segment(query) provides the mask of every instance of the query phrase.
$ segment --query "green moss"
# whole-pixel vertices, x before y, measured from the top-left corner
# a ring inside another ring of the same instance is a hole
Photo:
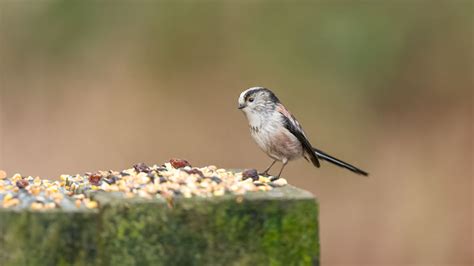
[[[98,194],[94,197],[102,204],[98,212],[27,212],[0,211],[0,258],[4,265],[313,265],[318,262],[319,254],[317,211],[317,203],[309,193],[289,186],[264,193],[249,193],[239,200],[234,196],[229,195],[210,199],[200,198],[182,199],[175,201],[171,209],[164,200],[123,199],[112,194]]]
[[[153,264],[164,265],[228,265],[232,263],[236,265],[312,265],[318,258],[318,245],[317,206],[312,198],[297,199],[273,198],[246,198],[240,204],[231,196],[217,199],[183,199],[176,202],[171,210],[162,201],[123,204],[119,201],[102,208],[101,249],[104,264],[116,265]]]
[[[96,212],[85,211],[83,212],[67,212],[53,211],[49,212],[15,211],[8,211],[2,210],[0,213],[0,260],[4,266],[11,265],[90,265],[95,263],[96,253]]]

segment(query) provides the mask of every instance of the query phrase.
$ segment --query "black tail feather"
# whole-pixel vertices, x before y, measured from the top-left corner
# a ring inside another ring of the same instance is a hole
[[[322,151],[315,148],[313,148],[314,151],[318,158],[332,163],[336,165],[347,169],[353,172],[362,175],[367,176],[370,175],[366,172],[348,163],[344,162],[329,155]]]

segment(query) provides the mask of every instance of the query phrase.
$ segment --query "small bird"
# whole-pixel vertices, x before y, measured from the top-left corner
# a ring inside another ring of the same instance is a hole
[[[273,161],[270,165],[261,175],[267,175],[272,166],[278,161],[282,162],[282,166],[277,177],[279,177],[288,162],[303,157],[307,160],[312,162],[315,167],[320,167],[320,160],[326,161],[347,169],[357,174],[368,176],[368,173],[350,164],[335,158],[318,149],[313,147],[306,136],[300,124],[281,102],[271,90],[263,87],[252,87],[242,92],[239,97],[238,102],[238,109],[242,110],[248,119],[251,135],[258,145]]]

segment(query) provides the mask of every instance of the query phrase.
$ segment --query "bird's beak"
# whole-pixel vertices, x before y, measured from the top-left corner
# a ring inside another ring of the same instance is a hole
[[[248,105],[244,104],[239,104],[238,109],[242,109],[246,107]]]

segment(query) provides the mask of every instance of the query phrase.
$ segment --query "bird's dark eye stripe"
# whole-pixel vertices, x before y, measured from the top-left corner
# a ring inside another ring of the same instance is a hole
[[[250,97],[251,93],[247,93],[244,97],[244,100],[247,101]]]
[[[247,100],[252,96],[261,91],[266,90],[263,88],[258,88],[251,90],[246,93],[244,97],[245,100]]]
[[[261,87],[257,87],[259,88],[256,88],[247,92],[244,96],[244,100],[247,101],[251,96],[255,96],[255,94],[259,92],[264,91],[268,92],[268,94],[270,98],[273,102],[278,103],[280,102],[278,98],[275,95],[275,94],[268,89]]]

